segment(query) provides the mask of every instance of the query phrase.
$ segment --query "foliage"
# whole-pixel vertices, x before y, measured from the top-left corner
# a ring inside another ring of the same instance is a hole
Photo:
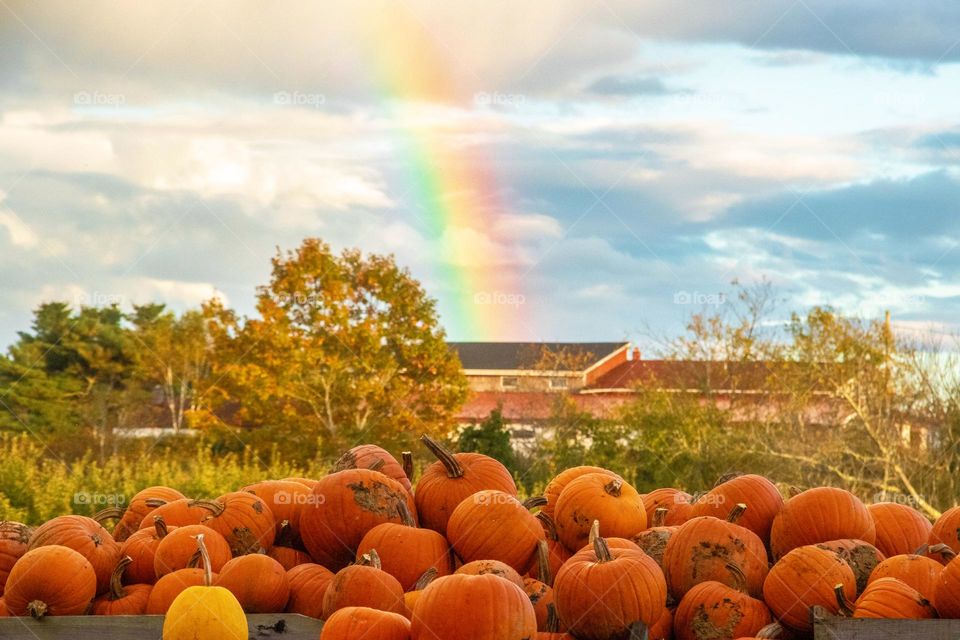
[[[514,471],[515,463],[515,456],[511,442],[511,433],[502,417],[502,411],[499,407],[492,411],[488,417],[479,424],[466,427],[460,432],[457,442],[459,451],[481,453],[497,459],[509,469]]]

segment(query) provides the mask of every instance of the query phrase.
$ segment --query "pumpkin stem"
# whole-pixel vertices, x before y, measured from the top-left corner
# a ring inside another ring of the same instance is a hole
[[[924,543],[913,552],[913,555],[925,555],[928,553],[930,545],[928,543]]]
[[[558,541],[558,536],[555,522],[551,516],[540,510],[535,516],[540,522],[547,537],[554,541]]]
[[[953,549],[946,544],[940,543],[929,547],[928,553],[940,555],[949,560],[954,558],[958,555]]]
[[[378,553],[375,549],[371,549],[370,551],[362,555],[358,560],[356,564],[363,566],[371,566],[376,569],[382,569],[381,560]]]
[[[348,451],[342,454],[334,463],[334,471],[339,471],[357,468],[356,457],[353,451],[348,450]]]
[[[669,511],[666,507],[659,507],[654,510],[652,523],[651,527],[661,527],[665,526],[665,521]]]
[[[126,594],[121,581],[123,573],[128,565],[132,564],[133,560],[130,556],[125,555],[120,560],[111,575],[109,586],[109,599],[112,601],[122,599]]]
[[[99,524],[103,525],[105,521],[112,519],[119,519],[123,517],[124,510],[114,506],[115,507],[108,507],[97,512],[90,517]]]
[[[462,467],[453,454],[438,442],[426,435],[422,435],[421,440],[428,449],[443,465],[446,469],[449,478],[459,478],[463,476],[464,472]]]
[[[622,483],[621,479],[613,478],[604,487],[604,491],[608,494],[615,497],[619,497],[621,495]]]
[[[412,527],[416,527],[416,524],[405,500],[397,500],[397,511],[402,523],[406,526]]]
[[[47,604],[39,600],[34,600],[27,604],[27,610],[31,617],[38,620],[42,619],[46,614],[48,609]]]
[[[788,497],[792,498],[798,495],[803,492],[800,488],[793,485],[787,486]]]
[[[719,476],[713,486],[715,488],[728,481],[741,476],[744,475],[742,472],[736,471],[729,471]]]
[[[641,621],[637,621],[629,626],[629,640],[648,640],[648,630],[646,625]]]
[[[608,562],[614,559],[607,542],[603,537],[597,536],[592,542],[595,554],[597,558],[597,563]]]
[[[431,566],[420,577],[415,584],[414,589],[418,591],[426,588],[438,575],[438,571],[435,567]]]
[[[843,584],[838,584],[834,586],[834,593],[835,593],[839,609],[839,613],[844,616],[849,616],[853,615],[853,611],[845,595]]]
[[[220,516],[225,510],[225,506],[222,502],[215,500],[209,500],[203,499],[201,500],[194,500],[190,501],[189,506],[194,507],[194,506],[204,508],[210,511],[214,517]]]
[[[154,509],[167,504],[166,500],[158,498],[147,498],[144,502],[146,506],[151,507],[149,508]]]
[[[548,633],[560,633],[560,621],[557,613],[555,604],[552,602],[547,604],[547,614],[545,631]]]
[[[211,563],[208,551],[204,542],[204,534],[200,533],[194,536],[197,542],[199,554],[202,560],[204,573],[204,585],[208,587],[212,585],[212,572]]]
[[[385,463],[384,459],[378,457],[374,462],[369,465],[368,470],[379,471],[384,467]]]
[[[542,539],[537,541],[537,545],[536,550],[538,579],[548,586],[553,587],[553,578],[549,560],[549,549],[545,540]]]
[[[524,500],[522,503],[525,509],[530,510],[536,508],[545,506],[548,502],[544,496],[533,496]]]
[[[783,635],[784,629],[780,622],[774,622],[762,628],[757,632],[756,637],[771,640],[775,640],[781,638]]]
[[[412,451],[403,451],[401,454],[401,463],[404,473],[409,480],[413,481],[414,469],[414,463]]]
[[[593,545],[594,541],[599,537],[600,533],[600,525],[599,520],[594,520],[589,531],[588,540],[589,545]]]
[[[727,517],[727,521],[731,523],[736,523],[745,512],[747,509],[747,505],[743,503],[737,503],[734,507],[730,512]]]
[[[740,566],[732,562],[726,562],[725,567],[730,573],[734,581],[733,588],[744,593],[747,591],[747,583],[745,574]]]
[[[158,539],[163,539],[168,533],[168,529],[165,521],[162,516],[156,515],[158,516],[154,516],[154,526],[156,534]]]

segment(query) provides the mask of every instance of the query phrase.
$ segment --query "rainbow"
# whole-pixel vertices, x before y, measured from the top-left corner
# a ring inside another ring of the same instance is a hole
[[[415,17],[393,2],[390,10],[380,13],[372,42],[367,36],[381,90],[385,90],[390,117],[397,122],[397,146],[408,187],[403,197],[410,199],[432,242],[436,273],[442,293],[441,315],[449,337],[462,340],[504,339],[523,331],[526,300],[519,286],[518,262],[506,226],[501,190],[490,164],[479,149],[464,142],[456,144],[460,131],[445,118],[430,118],[431,110],[443,110],[460,98],[442,62],[448,52],[442,51]]]

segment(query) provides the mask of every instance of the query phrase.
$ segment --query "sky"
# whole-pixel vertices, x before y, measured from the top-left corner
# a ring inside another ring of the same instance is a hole
[[[434,297],[449,337],[458,340],[612,340],[678,333],[692,311],[722,309],[732,282],[769,281],[788,311],[826,303],[854,316],[879,317],[889,308],[898,330],[952,335],[960,305],[960,4],[944,1],[732,0],[724,3],[617,0],[262,2],[231,0],[136,2],[0,0],[0,346],[12,343],[41,301],[129,305],[158,300],[182,311],[216,295],[243,314],[253,314],[255,289],[269,280],[270,258],[314,235],[336,247],[393,254]]]

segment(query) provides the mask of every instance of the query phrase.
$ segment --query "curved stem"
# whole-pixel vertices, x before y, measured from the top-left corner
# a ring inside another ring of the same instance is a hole
[[[144,504],[152,509],[154,509],[164,505],[168,503],[168,501],[163,499],[157,498],[147,498],[144,502]]]
[[[733,578],[734,582],[733,588],[738,591],[746,593],[747,589],[747,581],[744,573],[740,566],[732,562],[726,562],[725,567],[730,573]]]
[[[204,541],[204,534],[200,533],[193,537],[197,540],[198,550],[202,561],[204,573],[204,585],[208,587],[212,585],[212,571],[210,557]]]
[[[743,503],[738,503],[730,512],[727,517],[727,521],[731,523],[736,523],[740,519],[747,509],[747,505]]]
[[[738,471],[730,471],[719,476],[714,485],[714,489],[715,488],[728,481],[738,477],[745,474]]]
[[[588,538],[588,544],[593,545],[594,541],[599,537],[600,533],[600,525],[599,520],[594,520],[589,531]]]
[[[665,521],[669,511],[666,507],[657,507],[654,511],[652,527],[661,527],[665,526]]]
[[[111,575],[109,586],[109,600],[115,600],[122,599],[126,594],[122,584],[122,575],[128,565],[132,564],[133,560],[130,556],[123,556],[120,560]]]
[[[604,491],[608,494],[615,497],[620,497],[623,483],[619,478],[615,478],[610,480],[604,487]]]
[[[204,508],[210,511],[214,517],[220,516],[224,512],[226,508],[224,504],[216,500],[199,499],[197,500],[192,500],[189,504],[189,506],[194,507],[194,506]]]
[[[614,559],[609,547],[605,539],[599,536],[597,536],[593,541],[593,546],[595,554],[597,558],[597,563],[609,562]]]
[[[541,511],[534,516],[540,521],[546,536],[553,541],[558,541],[558,536],[555,522],[551,516]]]
[[[404,473],[411,482],[413,480],[414,470],[414,463],[412,451],[403,451],[401,454],[401,463]]]
[[[108,507],[93,514],[91,518],[102,525],[106,520],[122,518],[124,510],[117,507]]]
[[[783,626],[778,622],[774,622],[760,629],[756,634],[756,637],[771,640],[776,640],[782,637],[784,632]]]
[[[384,467],[385,463],[384,459],[378,457],[374,462],[369,465],[368,470],[379,471]]]
[[[940,543],[935,545],[929,546],[928,553],[936,555],[940,555],[950,561],[958,555],[948,544]]]
[[[438,570],[434,567],[430,566],[420,577],[415,584],[414,589],[418,591],[426,588],[438,575]]]
[[[547,498],[543,496],[533,496],[526,499],[522,502],[523,506],[528,510],[532,510],[532,509],[545,506],[548,502]]]
[[[545,540],[538,540],[536,550],[538,580],[551,587],[553,586],[553,577],[549,561],[549,549]]]
[[[405,500],[399,500],[397,503],[397,511],[402,523],[403,524],[410,527],[416,527],[416,523]]]
[[[547,615],[545,632],[550,633],[560,633],[560,621],[557,613],[555,604],[552,602],[547,604]]]
[[[428,449],[443,465],[446,469],[448,478],[459,478],[463,476],[464,472],[462,467],[453,454],[438,442],[426,435],[422,435],[421,440]]]
[[[838,584],[834,586],[834,593],[835,593],[839,609],[839,613],[844,616],[849,616],[853,615],[853,610],[850,605],[850,604],[845,595],[843,584]]]
[[[157,538],[162,540],[168,533],[168,529],[165,521],[162,516],[156,515],[158,516],[154,516],[154,526]]]
[[[364,554],[357,560],[356,564],[363,566],[371,566],[377,569],[382,569],[381,560],[378,553],[375,549],[371,549],[370,551]]]

